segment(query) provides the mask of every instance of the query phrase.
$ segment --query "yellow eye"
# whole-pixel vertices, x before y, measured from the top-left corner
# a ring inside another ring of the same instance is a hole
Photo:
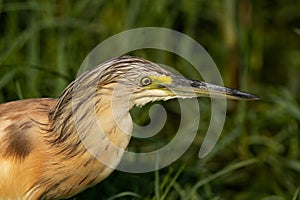
[[[142,77],[140,81],[141,85],[146,86],[151,84],[152,83],[152,79],[148,77],[143,77],[143,79]]]

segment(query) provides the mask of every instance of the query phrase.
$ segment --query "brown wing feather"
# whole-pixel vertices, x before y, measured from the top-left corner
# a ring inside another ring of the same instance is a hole
[[[43,160],[47,158],[46,151],[42,149],[44,146],[39,123],[44,124],[49,123],[48,118],[48,113],[55,103],[55,99],[29,99],[27,100],[23,100],[1,104],[0,107],[0,199],[13,199],[24,198],[27,191],[28,192],[41,174],[43,169]]]

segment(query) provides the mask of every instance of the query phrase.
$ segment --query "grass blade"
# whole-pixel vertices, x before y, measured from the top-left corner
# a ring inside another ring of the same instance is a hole
[[[141,199],[142,198],[139,194],[132,192],[122,192],[109,198],[107,199],[109,200],[113,200],[123,197],[131,197],[129,196],[134,197]]]
[[[230,165],[221,170],[214,174],[196,183],[196,184],[192,189],[192,190],[189,195],[187,199],[191,199],[192,195],[201,187],[206,184],[219,177],[226,174],[238,169],[254,163],[259,161],[256,159],[250,159],[248,160],[247,160]]]
[[[300,188],[298,187],[294,195],[292,200],[297,200],[297,198],[299,195]]]
[[[175,175],[171,180],[169,184],[164,192],[164,193],[160,199],[160,200],[164,200],[167,196],[170,190],[173,186],[175,182],[179,176],[182,172],[185,167],[185,164],[183,164],[179,169]]]

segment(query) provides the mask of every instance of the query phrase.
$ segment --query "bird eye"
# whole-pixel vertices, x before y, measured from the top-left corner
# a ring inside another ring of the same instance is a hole
[[[151,78],[147,77],[143,77],[140,81],[140,83],[144,86],[150,85],[152,82]]]

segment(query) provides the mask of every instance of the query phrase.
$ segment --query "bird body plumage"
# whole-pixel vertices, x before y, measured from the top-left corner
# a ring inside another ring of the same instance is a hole
[[[0,119],[1,123],[0,128],[0,199],[41,199],[42,197],[46,199],[52,199],[65,198],[71,196],[104,179],[112,170],[93,157],[80,142],[80,138],[74,133],[65,133],[69,136],[62,136],[61,141],[57,140],[56,133],[50,131],[52,122],[48,116],[56,102],[56,99],[31,99],[18,101],[0,105]],[[117,134],[116,130],[115,133],[109,134],[113,141]]]

